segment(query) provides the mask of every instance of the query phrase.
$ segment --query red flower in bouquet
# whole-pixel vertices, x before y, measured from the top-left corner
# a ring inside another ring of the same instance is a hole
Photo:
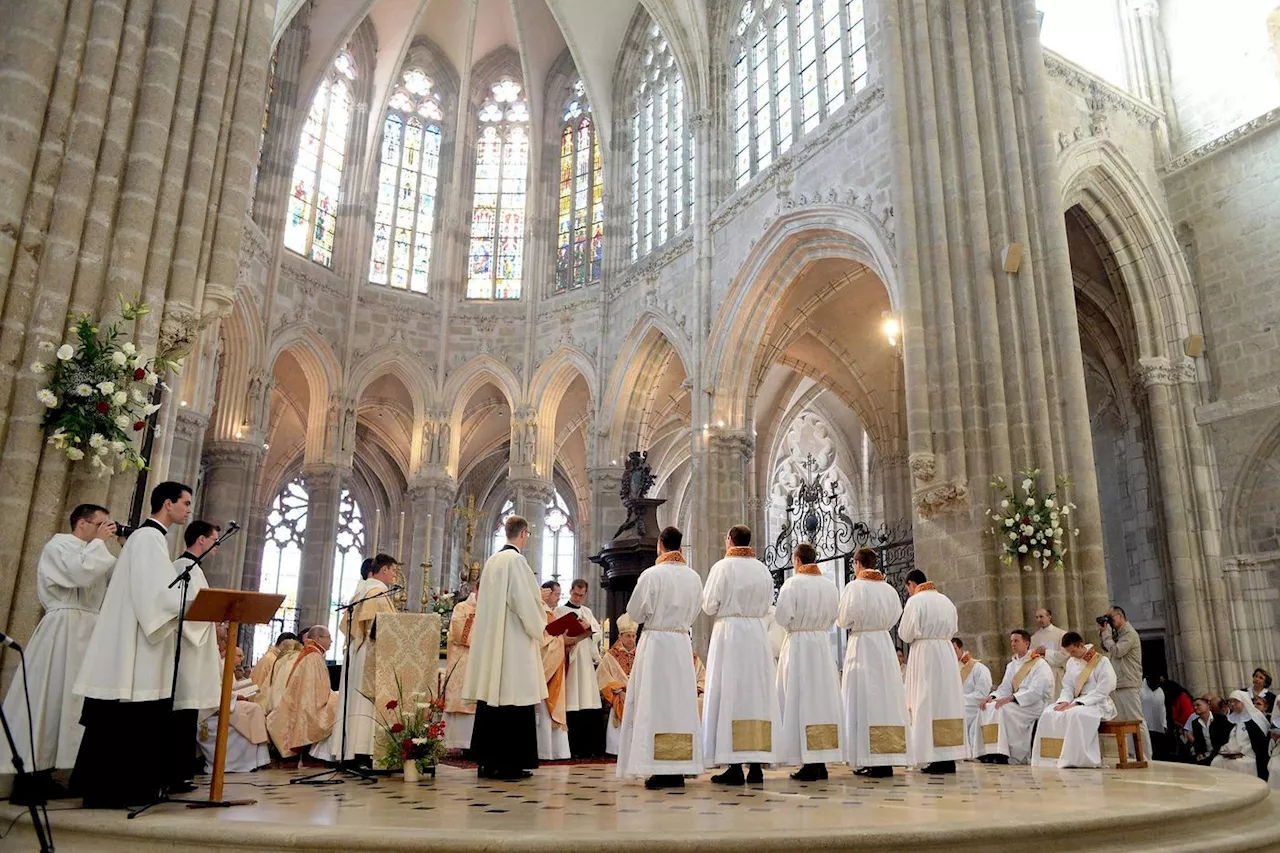
[[[396,723],[389,728],[392,733],[397,734],[404,730],[404,725],[400,723]]]
[[[398,701],[393,699],[394,700],[389,700],[386,704],[386,708],[389,710],[395,710],[398,706]]]
[[[138,421],[133,424],[133,431],[140,431],[144,429],[146,425],[144,421]]]
[[[134,381],[142,381],[146,375],[146,371],[142,368],[136,368],[133,374]]]
[[[95,409],[98,414],[105,414],[110,411],[110,404],[104,401],[97,403]]]

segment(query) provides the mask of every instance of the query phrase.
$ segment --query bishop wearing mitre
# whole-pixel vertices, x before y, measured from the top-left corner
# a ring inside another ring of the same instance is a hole
[[[704,707],[703,732],[705,762],[711,765],[728,765],[728,770],[711,778],[713,782],[730,785],[757,784],[763,782],[762,764],[775,762],[774,736],[781,733],[774,659],[766,625],[774,591],[773,576],[750,548],[751,532],[745,525],[734,525],[726,536],[726,556],[711,568],[703,594],[703,612],[716,618],[712,634],[707,664],[707,690]],[[744,780],[742,763],[752,765]]]
[[[349,645],[340,676],[339,716],[329,739],[312,752],[316,757],[328,760],[352,760],[359,756],[371,757],[374,753],[376,728],[373,701],[361,692],[366,664],[374,641],[372,634],[375,619],[379,614],[395,612],[394,604],[388,592],[399,564],[391,555],[378,554],[368,575],[357,587],[349,603],[356,606],[339,614],[338,626]],[[345,716],[346,750],[342,752],[343,720]]]
[[[446,749],[470,750],[475,714],[475,703],[462,700],[462,688],[467,668],[477,603],[477,591],[471,591],[465,598],[454,606],[448,628],[444,694],[445,745]]]
[[[288,663],[287,679],[281,697],[267,718],[267,729],[278,752],[284,757],[289,757],[309,746],[323,742],[331,736],[336,718],[339,694],[331,689],[325,657],[332,641],[328,627],[316,624],[305,633],[302,652]]]
[[[547,697],[547,683],[543,673],[541,643],[547,623],[537,579],[521,552],[529,537],[528,521],[519,516],[511,516],[503,523],[507,543],[487,560],[484,566],[462,696],[465,701],[476,701],[476,716],[471,747],[479,778],[513,781],[529,777],[529,770],[538,767],[535,706]]]
[[[597,670],[597,681],[600,694],[609,707],[606,724],[605,752],[610,755],[618,755],[621,744],[621,727],[624,716],[628,689],[636,655],[636,639],[639,625],[625,613],[617,619],[618,638],[605,653]]]
[[[1109,659],[1084,642],[1077,632],[1066,632],[1061,639],[1061,647],[1070,657],[1065,668],[1062,691],[1056,704],[1045,709],[1040,717],[1031,759],[1031,765],[1064,768],[1094,768],[1102,766],[1098,733],[1099,722],[1115,719],[1116,711],[1111,695],[1116,685],[1116,674]]]
[[[671,526],[659,534],[657,563],[641,573],[628,604],[628,611],[618,619],[620,631],[626,628],[634,640],[636,623],[643,623],[644,630],[625,691],[631,695],[623,710],[619,734],[617,774],[620,778],[646,776],[646,789],[683,788],[685,776],[697,776],[703,770],[701,737],[696,680],[690,631],[701,601],[701,579],[686,563],[680,549],[683,533]],[[601,663],[600,672],[614,665],[613,657],[619,641]]]
[[[544,631],[540,641],[540,650],[543,666],[543,672],[547,682],[547,698],[535,707],[535,717],[539,760],[563,760],[571,758],[566,713],[566,641],[563,635],[554,636]],[[553,580],[542,584],[541,594],[545,617],[548,624],[555,620],[554,606],[559,597],[560,585]]]
[[[909,595],[899,627],[899,637],[910,646],[906,674],[906,690],[911,722],[909,736],[912,761],[923,764],[926,773],[955,773],[955,760],[965,759],[967,752],[964,725],[964,707],[959,668],[951,642],[959,627],[956,607],[920,570],[914,569],[905,577]]]
[[[836,624],[849,632],[844,662],[842,691],[844,720],[843,758],[859,776],[891,777],[895,766],[910,765],[909,719],[903,678],[890,630],[899,622],[903,608],[897,592],[878,569],[875,550],[864,548],[855,553],[856,576],[843,589]]]
[[[793,553],[795,573],[779,590],[775,613],[776,622],[788,632],[780,654],[776,681],[782,720],[781,736],[776,746],[778,764],[803,766],[790,776],[797,781],[817,781],[828,779],[826,762],[841,760],[842,713],[839,679],[832,655],[831,634],[837,615],[839,595],[834,583],[823,575],[816,563],[817,551],[810,543],[800,543]]]

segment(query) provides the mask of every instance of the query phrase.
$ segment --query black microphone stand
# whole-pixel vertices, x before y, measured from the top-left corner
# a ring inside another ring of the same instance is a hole
[[[334,607],[335,611],[344,611],[347,624],[344,641],[342,700],[342,727],[340,741],[340,752],[333,768],[314,774],[289,780],[291,784],[330,785],[343,783],[345,780],[338,775],[344,773],[362,780],[377,783],[377,777],[372,773],[346,760],[350,671],[350,650],[353,614],[354,609],[361,603],[390,595],[403,587],[396,585],[376,594],[365,597],[351,603]]]
[[[203,559],[215,550],[224,542],[242,528],[233,521],[209,548],[197,555],[193,555],[191,562],[174,579],[166,588],[171,589],[175,586],[181,584],[181,603],[178,615],[173,667],[167,719],[171,722],[175,704],[187,600],[191,578],[191,571],[202,563]],[[158,796],[150,802],[128,813],[127,818],[132,819],[153,807],[167,802],[182,803],[205,802],[200,801],[176,799],[169,796],[169,780],[166,780]],[[231,654],[232,642],[228,636],[227,654]]]
[[[45,801],[44,796],[32,796],[28,803],[33,828],[40,846],[41,853],[52,853],[54,849],[50,833],[46,836],[46,828],[37,805],[37,800],[42,806]],[[28,775],[2,707],[0,707],[0,723],[9,748],[18,781],[22,780]],[[26,687],[25,658],[23,659],[23,673],[24,691]],[[34,742],[32,744],[32,760],[35,765]],[[23,651],[15,645],[19,655],[23,656]],[[30,721],[30,704],[28,699],[28,717]],[[34,795],[36,787],[33,783],[31,789]]]

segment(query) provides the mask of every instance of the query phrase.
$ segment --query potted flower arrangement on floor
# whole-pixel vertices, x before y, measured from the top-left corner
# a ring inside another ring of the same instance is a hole
[[[401,766],[406,782],[414,783],[419,781],[423,772],[434,776],[438,762],[445,755],[444,736],[445,729],[443,700],[429,697],[422,693],[412,693],[406,702],[399,679],[397,679],[397,698],[386,702],[386,709],[393,713],[379,716],[381,730],[378,745],[378,765],[389,770]]]

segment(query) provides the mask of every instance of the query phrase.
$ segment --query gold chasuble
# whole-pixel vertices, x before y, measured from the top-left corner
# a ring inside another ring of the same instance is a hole
[[[566,671],[566,650],[563,636],[552,636],[544,633],[541,645],[541,653],[544,673],[547,683],[548,696],[546,700],[548,712],[554,727],[562,730],[567,728],[566,715],[565,677]],[[549,610],[545,615],[548,624],[556,618]]]

